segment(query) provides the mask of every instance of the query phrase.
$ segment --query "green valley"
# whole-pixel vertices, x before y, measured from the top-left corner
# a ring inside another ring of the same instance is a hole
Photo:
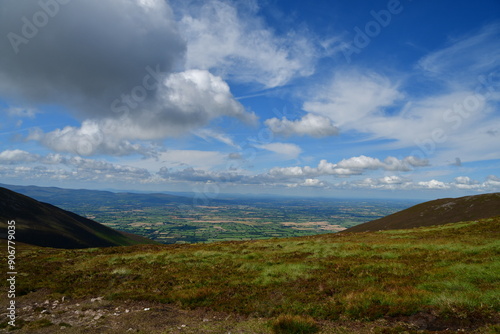
[[[65,208],[100,222],[115,229],[144,236],[156,241],[169,244],[223,241],[230,240],[250,240],[280,237],[292,237],[337,232],[364,222],[379,218],[408,207],[415,202],[403,201],[362,200],[302,199],[285,200],[239,199],[228,201],[213,201],[205,205],[191,205],[175,203],[165,203],[161,205],[136,204],[94,205],[78,205],[66,204]]]

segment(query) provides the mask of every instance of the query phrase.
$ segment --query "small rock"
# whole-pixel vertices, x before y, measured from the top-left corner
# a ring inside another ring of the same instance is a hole
[[[149,311],[151,309],[149,308],[144,308],[144,311]]]

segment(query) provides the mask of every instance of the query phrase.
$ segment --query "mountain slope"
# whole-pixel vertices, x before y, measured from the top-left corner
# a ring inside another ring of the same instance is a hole
[[[462,221],[468,221],[500,216],[500,193],[493,193],[455,198],[448,198],[435,200],[419,204],[388,216],[352,227],[342,232],[359,232],[400,229],[406,229],[424,226],[440,225]]]
[[[31,198],[1,187],[0,188],[0,230],[7,231],[7,221],[15,220],[16,232],[15,237],[17,241],[40,246],[59,248],[82,248],[132,245],[143,243],[154,243],[150,240],[142,237],[121,233],[96,222],[46,203],[39,202]],[[4,233],[0,236],[5,237]]]
[[[500,321],[499,274],[500,217],[474,221],[413,229],[363,233],[332,233],[305,237],[198,244],[146,245],[88,250],[19,249],[20,269],[24,275],[17,282],[17,315],[21,328],[16,328],[15,333],[128,333],[131,327],[135,332],[156,334],[177,333],[299,333],[299,331],[272,331],[265,323],[284,324],[286,319],[295,319],[293,324],[316,323],[320,328],[317,334],[336,333],[497,333]],[[0,313],[6,326],[7,298],[0,298]],[[9,291],[9,281],[0,280],[0,290]],[[209,315],[205,312],[223,312]]]

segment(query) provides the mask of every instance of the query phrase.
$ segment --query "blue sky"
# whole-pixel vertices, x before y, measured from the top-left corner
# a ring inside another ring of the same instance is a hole
[[[496,1],[419,1],[415,0],[363,1],[214,1],[115,0],[105,1],[46,0],[17,2],[0,0],[0,182],[76,188],[195,192],[209,198],[225,193],[256,193],[307,196],[410,198],[426,199],[500,191],[500,3]]]

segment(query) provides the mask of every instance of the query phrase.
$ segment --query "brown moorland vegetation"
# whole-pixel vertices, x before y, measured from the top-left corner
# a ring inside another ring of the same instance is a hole
[[[186,245],[154,245],[66,250],[35,247],[20,247],[18,251],[18,279],[16,283],[19,312],[18,333],[52,333],[62,331],[97,333],[124,333],[130,328],[141,333],[318,333],[420,333],[460,331],[475,333],[495,333],[499,331],[500,217],[454,223],[439,226],[377,232],[328,234],[296,238]],[[143,307],[153,313],[133,313]],[[7,331],[10,327],[4,322],[0,327]],[[78,311],[81,318],[68,317]]]
[[[490,193],[463,197],[459,198],[448,198],[435,200],[422,203],[379,219],[360,224],[343,231],[344,232],[360,232],[411,228],[446,224],[455,222],[475,220],[498,216],[500,215],[500,193]]]

